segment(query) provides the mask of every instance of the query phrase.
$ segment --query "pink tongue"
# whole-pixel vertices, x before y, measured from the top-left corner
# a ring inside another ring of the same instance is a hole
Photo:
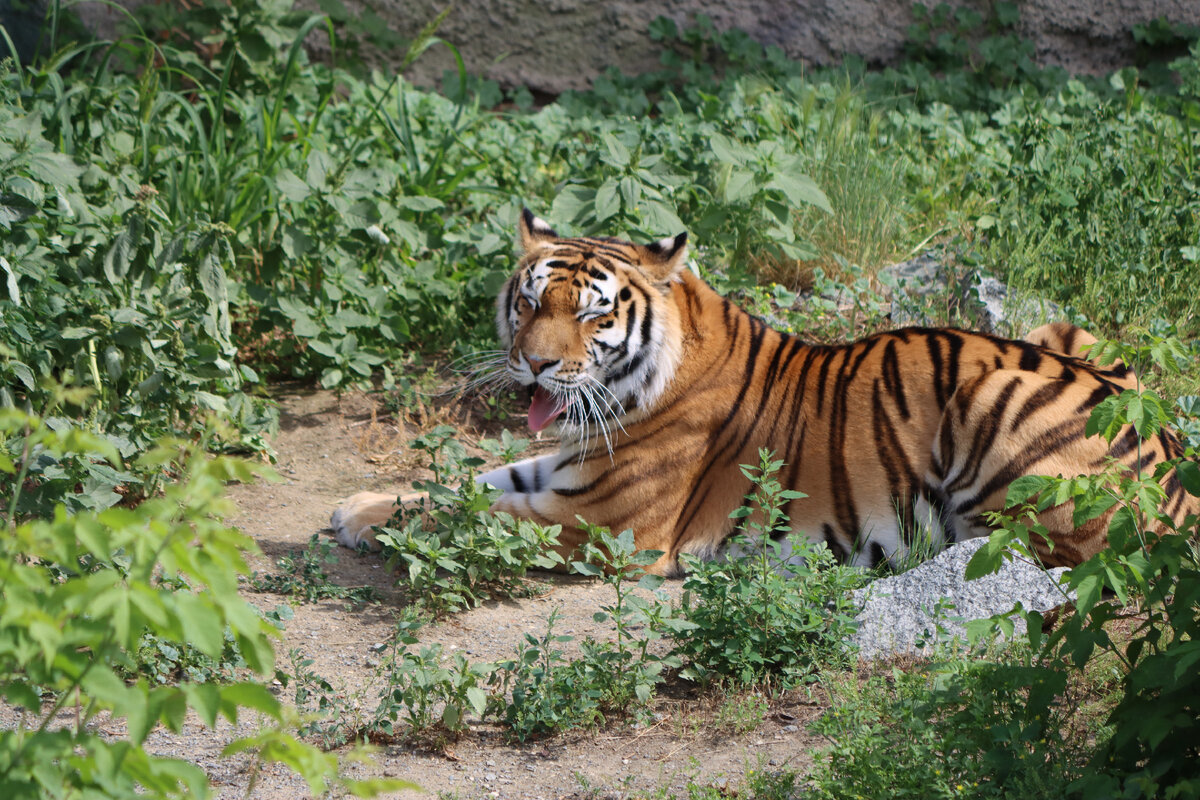
[[[534,432],[539,432],[563,412],[567,405],[560,399],[553,397],[540,386],[535,389],[528,414],[528,426]]]

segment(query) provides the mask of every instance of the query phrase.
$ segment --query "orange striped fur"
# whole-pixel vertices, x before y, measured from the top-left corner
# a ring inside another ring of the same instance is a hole
[[[841,346],[813,345],[769,327],[720,296],[686,267],[685,235],[642,246],[607,238],[560,238],[547,224],[526,211],[519,226],[524,255],[498,300],[497,326],[508,355],[505,368],[512,381],[535,391],[530,423],[558,425],[562,451],[508,466],[479,477],[505,491],[494,508],[546,524],[562,524],[565,549],[582,543],[575,516],[617,531],[633,528],[638,548],[664,551],[653,571],[672,573],[682,552],[713,558],[733,529],[729,516],[752,488],[737,466],[757,463],[761,447],[787,462],[779,477],[785,487],[807,493],[786,507],[793,528],[827,544],[843,561],[871,565],[906,552],[918,521],[931,523],[935,542],[985,535],[984,513],[1002,508],[1008,484],[1024,474],[1076,476],[1101,470],[1111,455],[1133,469],[1140,454],[1143,469],[1182,452],[1179,443],[1166,432],[1140,444],[1130,428],[1109,449],[1100,438],[1083,436],[1088,413],[1100,400],[1135,384],[1124,364],[1102,367],[1083,361],[1081,348],[1096,340],[1078,328],[1063,324],[1043,325],[1022,342],[954,329],[911,328],[879,334]],[[1087,558],[1105,546],[1106,519],[1073,529],[1069,504],[1043,512],[1054,546],[1039,548],[1047,565],[1071,565]],[[387,521],[395,496],[362,493],[334,513],[333,528],[344,545],[374,540],[370,527]],[[1171,472],[1164,479],[1168,510],[1177,519],[1200,510]]]

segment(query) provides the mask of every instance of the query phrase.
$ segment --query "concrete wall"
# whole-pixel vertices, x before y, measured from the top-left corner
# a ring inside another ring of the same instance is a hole
[[[509,85],[524,85],[550,93],[584,86],[606,67],[613,64],[630,73],[655,68],[661,46],[647,36],[647,26],[657,16],[667,16],[683,27],[699,12],[709,15],[719,29],[740,28],[762,43],[780,45],[791,57],[819,65],[834,63],[844,54],[857,54],[873,64],[887,64],[899,58],[914,1],[910,0],[546,0],[459,0],[437,34],[458,46],[470,70]],[[1101,73],[1129,63],[1133,49],[1131,25],[1159,17],[1200,26],[1200,0],[1018,0],[1021,11],[1020,32],[1034,43],[1038,60],[1077,72]],[[449,0],[344,0],[351,9],[366,2],[399,33],[412,36],[444,8]],[[408,73],[414,80],[434,84],[454,62],[444,48],[433,48]],[[77,8],[97,25],[111,19],[114,11],[98,4],[84,3]],[[981,8],[990,7],[990,0],[955,0]],[[381,54],[383,60],[399,61],[403,53]],[[145,0],[120,0],[130,6]],[[926,0],[926,6],[935,6],[939,0]]]

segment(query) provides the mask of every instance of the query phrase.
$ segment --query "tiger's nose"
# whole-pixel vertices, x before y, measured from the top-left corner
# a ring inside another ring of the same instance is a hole
[[[525,358],[534,376],[538,375],[547,368],[552,365],[558,363],[558,360],[545,360],[526,355]]]

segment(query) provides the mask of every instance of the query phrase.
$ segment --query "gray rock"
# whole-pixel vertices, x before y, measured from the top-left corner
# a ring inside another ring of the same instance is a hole
[[[999,572],[970,581],[965,580],[964,571],[971,557],[987,540],[980,538],[952,545],[934,558],[905,573],[880,579],[855,593],[855,599],[864,605],[857,617],[859,627],[854,637],[862,657],[869,659],[904,653],[929,653],[938,643],[956,637],[966,642],[965,622],[1009,611],[1018,600],[1028,610],[1044,611],[1062,604],[1066,599],[1059,584],[1063,569],[1054,569],[1047,573],[1021,560],[1008,561]],[[1016,632],[1023,632],[1023,621],[1017,619]]]
[[[1061,309],[1057,304],[1039,297],[1017,294],[996,278],[976,270],[959,273],[942,262],[932,250],[910,260],[882,268],[879,275],[885,287],[894,285],[890,315],[896,326],[941,324],[947,311],[963,320],[957,324],[989,332],[1018,336],[1045,322],[1062,320]]]

